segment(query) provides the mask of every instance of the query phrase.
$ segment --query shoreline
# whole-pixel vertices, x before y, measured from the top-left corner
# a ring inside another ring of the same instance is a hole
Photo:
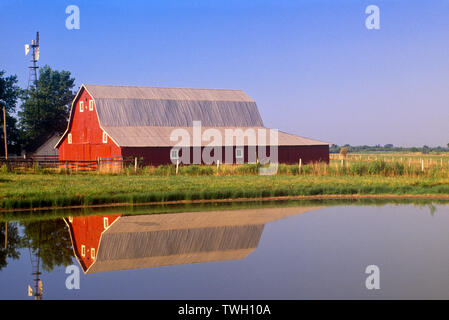
[[[269,201],[307,200],[341,200],[376,199],[418,199],[441,200],[449,200],[449,194],[374,194],[327,194],[321,195],[309,195],[287,196],[264,197],[244,198],[210,199],[186,200],[163,201],[134,203],[130,202],[108,203],[93,205],[53,206],[28,208],[7,209],[0,208],[0,213],[47,211],[54,210],[98,208],[134,206],[147,206],[184,204],[215,203],[244,202]]]

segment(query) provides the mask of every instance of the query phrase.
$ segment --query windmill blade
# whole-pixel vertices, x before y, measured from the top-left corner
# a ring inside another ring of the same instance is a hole
[[[30,49],[30,48],[29,44],[25,44],[25,55],[27,55],[29,53]]]
[[[36,37],[36,45],[39,46],[39,32],[37,32]]]
[[[33,295],[33,291],[30,285],[28,285],[28,296],[32,296]]]
[[[39,280],[38,285],[39,294],[41,294],[42,296],[43,290],[43,285],[41,280]]]

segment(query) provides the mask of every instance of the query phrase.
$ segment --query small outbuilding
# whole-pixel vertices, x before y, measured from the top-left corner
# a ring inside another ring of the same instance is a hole
[[[298,163],[299,159],[304,163],[329,161],[329,143],[302,137],[266,128],[263,123],[255,101],[241,90],[195,89],[92,85],[82,85],[73,101],[67,129],[54,148],[59,149],[59,160],[68,161],[95,160],[114,157],[142,159],[145,165],[157,165],[173,163],[232,163],[261,162],[268,158],[270,162],[287,163]]]
[[[61,139],[61,135],[59,133],[59,135],[55,133],[50,136],[47,140],[34,150],[28,157],[38,159],[49,160],[58,159],[58,149],[54,148],[55,144]]]

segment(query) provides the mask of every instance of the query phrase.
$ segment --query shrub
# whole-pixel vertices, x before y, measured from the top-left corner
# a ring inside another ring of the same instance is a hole
[[[376,161],[371,162],[368,167],[368,174],[373,175],[379,175],[385,172],[385,162],[382,160],[374,160]]]
[[[368,166],[366,163],[360,162],[355,162],[349,165],[349,173],[352,175],[360,176],[365,175],[368,171]]]
[[[0,174],[5,174],[9,172],[10,171],[7,165],[5,164],[3,164],[0,168]]]

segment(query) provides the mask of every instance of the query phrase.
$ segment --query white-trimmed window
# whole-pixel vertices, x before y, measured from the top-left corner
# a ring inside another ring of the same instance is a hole
[[[170,159],[173,160],[179,160],[179,149],[171,149],[170,154]]]
[[[89,100],[89,111],[93,111],[94,107],[94,100]]]
[[[79,104],[80,108],[80,112],[83,112],[84,110],[84,101],[80,101]]]
[[[239,147],[237,149],[236,147],[235,153],[236,159],[242,159],[244,156],[243,148]]]
[[[94,259],[95,259],[95,248],[91,248],[91,258]]]
[[[109,226],[109,222],[107,217],[104,217],[103,222],[104,220],[104,229],[107,229]]]
[[[86,249],[85,245],[81,245],[81,256],[84,257],[85,257],[86,253]]]
[[[103,143],[107,143],[108,141],[108,137],[106,132],[104,130],[103,132],[102,141]]]
[[[68,135],[68,144],[72,144],[72,135],[70,132]]]

